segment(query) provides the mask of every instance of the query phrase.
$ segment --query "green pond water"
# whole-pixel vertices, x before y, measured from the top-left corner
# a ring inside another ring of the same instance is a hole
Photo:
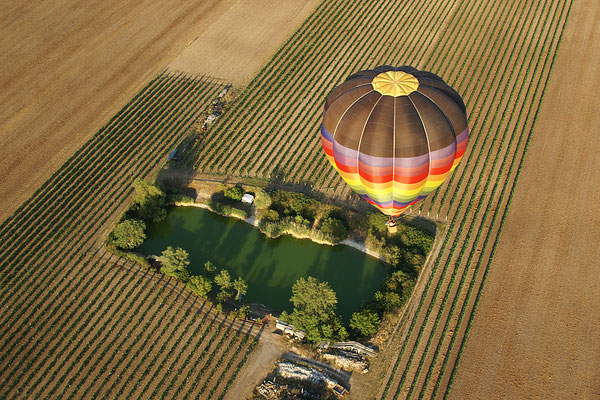
[[[353,248],[344,245],[330,246],[317,244],[307,239],[297,239],[287,235],[274,239],[269,239],[253,226],[237,219],[220,216],[205,209],[193,207],[171,207],[166,219],[156,224],[148,224],[147,238],[140,248],[141,253],[159,255],[168,245],[181,247],[190,253],[190,269],[192,274],[202,274],[204,262],[210,260],[219,268],[227,268],[234,278],[239,275],[248,283],[248,291],[243,300],[247,303],[261,303],[277,311],[291,310],[291,287],[298,278],[311,276],[329,283],[338,296],[337,311],[347,323],[353,312],[357,311],[363,301],[369,299],[380,287],[387,273],[386,268],[380,261]]]

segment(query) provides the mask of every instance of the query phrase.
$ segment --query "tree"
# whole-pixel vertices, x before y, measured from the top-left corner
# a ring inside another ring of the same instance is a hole
[[[219,286],[221,290],[225,289],[229,289],[232,287],[231,278],[229,272],[226,270],[221,270],[218,275],[214,278],[215,283]]]
[[[236,313],[238,318],[240,318],[244,319],[248,317],[250,310],[249,306],[245,305],[239,308]]]
[[[401,298],[399,294],[391,291],[377,291],[374,296],[375,303],[376,303],[379,310],[386,312],[398,308],[403,304]]]
[[[116,226],[112,233],[112,242],[118,247],[124,249],[133,249],[142,244],[146,237],[145,230],[146,226],[144,222],[136,219],[128,219],[116,225]]]
[[[162,265],[161,272],[184,280],[189,277],[189,273],[187,269],[190,263],[189,260],[189,253],[180,247],[174,248],[168,245],[168,248],[162,252],[160,259]]]
[[[244,280],[240,277],[238,277],[233,283],[233,287],[237,292],[236,298],[240,301],[241,296],[245,295],[247,291],[248,286]]]
[[[300,215],[296,215],[294,218],[294,222],[299,225],[301,225],[307,228],[311,227],[310,226],[310,221],[302,216]]]
[[[300,215],[305,216],[306,213],[311,204],[310,200],[304,196],[300,195],[299,195],[291,202],[290,206],[291,210],[296,214],[294,215]]]
[[[386,279],[385,285],[387,289],[398,293],[402,293],[407,288],[411,290],[414,284],[414,280],[406,273],[400,270],[399,270],[392,273],[390,277]]]
[[[276,210],[268,209],[262,214],[261,221],[262,222],[266,223],[267,222],[275,222],[279,221],[279,214]]]
[[[206,296],[212,289],[212,282],[208,279],[200,275],[200,276],[195,275],[190,277],[187,285],[192,291],[201,296]]]
[[[336,242],[346,239],[348,235],[348,230],[342,221],[336,218],[330,217],[324,219],[321,225],[321,231],[331,239]]]
[[[346,339],[347,333],[341,322],[341,318],[335,314],[335,307],[337,303],[337,296],[327,282],[321,282],[313,277],[308,277],[307,279],[301,278],[292,286],[292,296],[290,299],[294,306],[293,312],[287,317],[292,324],[306,333],[306,338],[314,343],[322,340]]]
[[[204,265],[204,268],[208,276],[213,276],[216,271],[216,267],[211,261],[207,261]]]
[[[390,264],[396,266],[399,264],[402,256],[401,250],[396,246],[391,244],[383,247],[381,254],[384,260]]]
[[[226,189],[224,193],[225,198],[227,198],[234,201],[241,201],[242,198],[244,194],[244,190],[239,186],[233,186],[233,187]]]
[[[138,178],[134,181],[133,185],[135,190],[134,198],[137,212],[141,218],[148,221],[157,222],[165,218],[166,216],[166,211],[164,208],[166,204],[166,197],[164,192],[158,187]]]
[[[261,189],[260,189],[256,191],[255,196],[254,204],[257,209],[266,209],[272,204],[272,200],[270,195],[263,190]]]
[[[233,294],[231,290],[232,286],[231,278],[229,272],[226,270],[221,270],[218,275],[214,279],[215,283],[219,286],[220,290],[217,296],[217,301],[222,302],[229,298],[231,298]]]
[[[337,298],[336,294],[327,282],[320,282],[315,278],[309,276],[307,279],[301,278],[296,281],[292,287],[292,296],[290,300],[296,309],[302,310],[317,315],[327,315],[335,311],[335,307],[337,303]]]
[[[379,328],[380,322],[379,316],[375,313],[371,311],[367,310],[363,310],[353,314],[350,323],[350,327],[357,330],[364,336],[370,336],[376,333]]]

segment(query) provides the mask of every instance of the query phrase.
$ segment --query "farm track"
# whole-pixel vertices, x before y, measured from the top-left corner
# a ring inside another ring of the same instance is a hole
[[[311,191],[316,190],[334,197],[348,197],[350,192],[322,155],[318,135],[322,102],[327,93],[352,72],[383,64],[401,65],[409,63],[440,75],[463,96],[469,113],[470,142],[462,162],[441,188],[420,205],[409,211],[408,215],[423,215],[447,223],[440,251],[423,292],[414,294],[405,324],[388,349],[396,354],[393,366],[376,365],[373,371],[379,384],[377,397],[383,399],[443,397],[448,394],[486,276],[526,149],[571,6],[571,0],[538,0],[531,2],[467,1],[353,2],[352,11],[340,14],[350,3],[342,0],[323,3],[259,73],[228,112],[208,133],[205,142],[197,146],[195,167],[201,172],[240,177],[271,177],[274,172],[283,174],[283,181]],[[243,126],[242,134],[232,127]],[[354,23],[368,15],[368,20]]]
[[[104,229],[114,221],[125,206],[134,178],[147,176],[158,167],[168,152],[188,134],[192,125],[222,89],[222,85],[209,79],[165,71],[152,81],[75,154],[11,217],[0,226],[1,283],[0,302],[2,308],[0,342],[5,350],[0,356],[2,371],[0,397],[58,398],[115,397],[137,393],[144,396],[177,386],[175,393],[194,390],[203,386],[212,395],[223,396],[254,343],[255,327],[231,321],[214,312],[181,284],[107,252],[102,247]],[[223,337],[231,338],[226,352],[219,353],[219,366],[208,353],[205,371],[212,376],[206,386],[201,378],[191,373],[186,380],[180,379],[180,372],[195,353],[221,342]],[[216,322],[227,327],[214,332],[212,341],[204,340]]]

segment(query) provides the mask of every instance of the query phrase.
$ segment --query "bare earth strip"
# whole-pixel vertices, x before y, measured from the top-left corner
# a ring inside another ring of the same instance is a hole
[[[488,277],[451,392],[451,398],[600,398],[600,309],[597,302],[600,284],[597,278],[600,250],[597,240],[600,235],[600,181],[597,176],[600,165],[597,149],[600,145],[600,117],[597,112],[600,89],[600,3],[592,0],[575,1],[532,140]]]
[[[181,54],[169,65],[170,69],[179,70],[195,74],[205,74],[238,85],[246,84],[255,73],[298,25],[302,22],[320,1],[316,0],[241,0],[234,5],[202,34]]]

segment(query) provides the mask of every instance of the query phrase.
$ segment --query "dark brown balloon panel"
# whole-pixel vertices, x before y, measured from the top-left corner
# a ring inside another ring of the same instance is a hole
[[[371,70],[362,71],[351,76],[343,83],[331,91],[325,102],[321,133],[322,144],[328,159],[349,185],[366,200],[388,215],[396,216],[401,214],[408,206],[424,198],[439,186],[457,165],[465,151],[468,139],[468,130],[465,106],[460,96],[437,75],[407,66],[399,67],[382,66]]]

